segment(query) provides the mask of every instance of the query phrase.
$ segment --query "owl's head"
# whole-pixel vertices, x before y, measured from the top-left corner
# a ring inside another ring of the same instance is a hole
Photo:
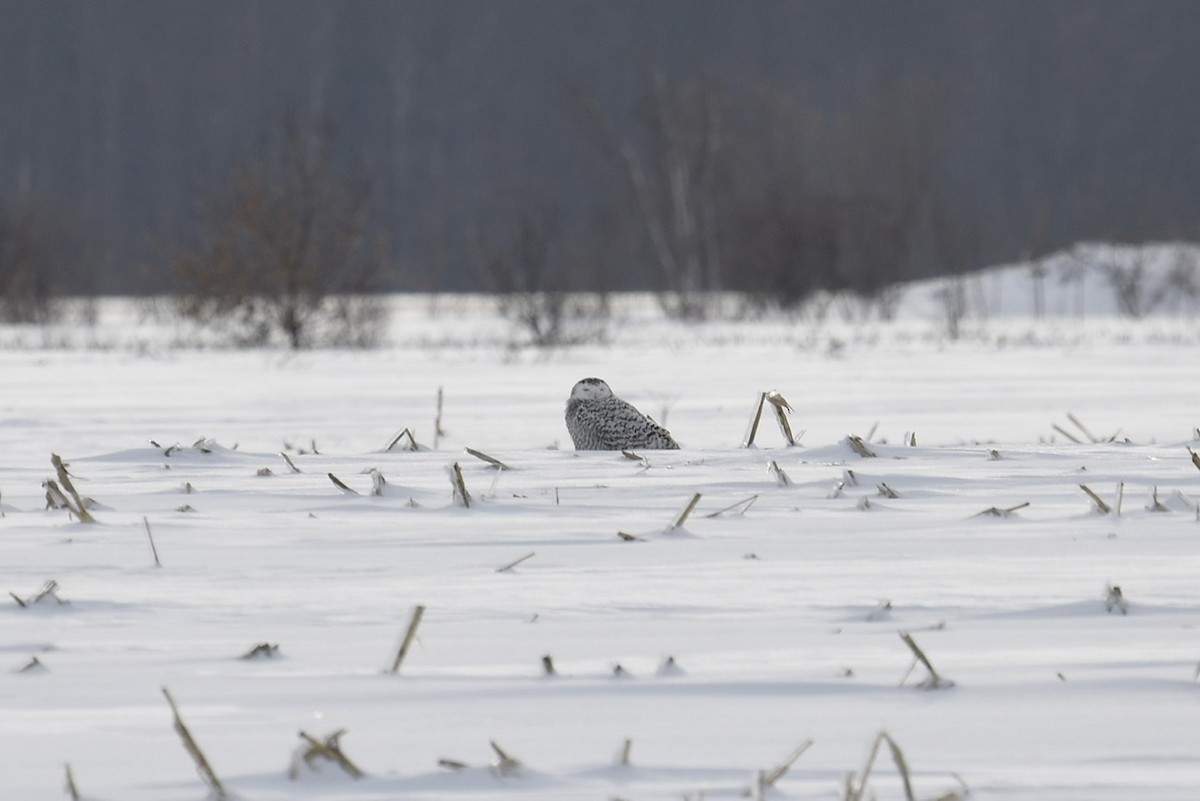
[[[570,397],[574,400],[593,400],[612,397],[613,393],[605,381],[594,377],[589,377],[579,381],[574,385]]]

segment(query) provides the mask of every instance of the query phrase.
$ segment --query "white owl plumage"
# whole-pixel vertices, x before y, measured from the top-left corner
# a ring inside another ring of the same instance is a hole
[[[667,430],[625,401],[615,396],[606,382],[598,378],[590,377],[577,381],[566,404],[565,423],[577,450],[677,449],[678,445]]]

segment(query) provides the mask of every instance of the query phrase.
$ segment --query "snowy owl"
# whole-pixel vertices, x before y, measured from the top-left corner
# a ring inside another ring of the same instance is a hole
[[[566,404],[565,423],[577,450],[677,449],[678,445],[667,430],[626,402],[615,396],[606,382],[598,378],[588,377],[576,383]]]

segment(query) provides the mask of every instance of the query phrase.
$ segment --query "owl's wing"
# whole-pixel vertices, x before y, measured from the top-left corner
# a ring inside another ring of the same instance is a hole
[[[667,431],[628,403],[616,397],[612,397],[599,402],[587,404],[580,408],[578,422],[589,429],[602,449],[659,448],[672,448],[677,446]]]

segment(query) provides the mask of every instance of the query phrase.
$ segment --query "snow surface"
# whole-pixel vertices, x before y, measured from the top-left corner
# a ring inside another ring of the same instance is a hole
[[[4,590],[27,600],[53,579],[65,604],[0,605],[0,799],[62,799],[66,762],[84,799],[165,801],[209,796],[173,726],[164,687],[222,782],[236,799],[734,799],[808,738],[814,742],[766,798],[837,799],[882,729],[904,750],[917,797],[1055,801],[1200,798],[1200,663],[1199,472],[1189,456],[1200,422],[1196,324],[1189,319],[994,320],[951,342],[934,318],[844,326],[772,319],[685,327],[631,314],[607,345],[538,352],[504,347],[504,327],[480,306],[407,301],[388,347],[372,352],[219,351],[117,346],[133,327],[78,332],[85,348],[30,341],[1,353],[0,572]],[[685,450],[640,455],[573,452],[561,416],[573,381],[594,374],[670,428]],[[344,728],[341,748],[368,775],[356,781],[332,765],[287,778],[301,730],[319,739]],[[66,458],[79,492],[96,500],[94,525],[42,507],[52,452]],[[767,416],[753,448],[740,448],[759,391],[775,388],[791,402],[802,444],[790,449]],[[403,427],[431,447],[438,387],[444,388],[443,436],[434,451],[383,450]],[[869,779],[868,797],[905,797],[886,748]],[[415,605],[427,611],[398,674],[387,673]],[[908,632],[951,687],[921,689],[927,675],[899,636]],[[455,505],[448,468],[460,464],[473,505]],[[279,644],[275,658],[240,659],[258,643]],[[502,776],[490,740],[521,764]],[[1105,610],[1108,586],[1119,585],[1129,607]],[[499,473],[464,448],[490,453],[513,469]],[[703,497],[682,528],[670,528],[695,492]],[[371,496],[371,467],[387,478],[382,496]],[[860,435],[877,456],[855,454],[849,435]],[[1081,483],[1115,508],[1100,514]],[[156,568],[145,530],[148,521],[162,566]],[[979,514],[1029,503],[1006,517]],[[616,764],[627,737],[631,764]],[[361,494],[339,491],[328,472]]]

